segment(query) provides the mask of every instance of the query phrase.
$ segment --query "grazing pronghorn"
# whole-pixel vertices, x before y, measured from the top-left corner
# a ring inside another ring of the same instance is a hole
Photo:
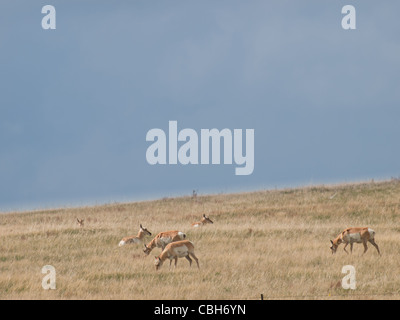
[[[347,254],[348,253],[346,249],[347,245],[350,244],[350,251],[352,252],[353,247],[353,243],[363,243],[364,249],[363,255],[367,251],[368,247],[367,246],[367,242],[370,242],[377,250],[379,255],[381,255],[379,248],[374,239],[375,235],[375,231],[370,228],[364,227],[362,228],[347,228],[331,242],[332,246],[329,248],[332,250],[332,254],[336,253],[337,248],[341,243],[345,243],[344,250]]]
[[[176,231],[171,231],[161,232],[155,236],[153,240],[152,240],[146,245],[145,243],[144,247],[145,245],[144,253],[148,255],[149,255],[152,250],[156,247],[162,248],[162,251],[169,243],[173,242],[183,240],[186,238],[186,234],[180,231],[174,230]]]
[[[124,237],[119,243],[119,247],[120,247],[127,244],[134,243],[141,243],[144,241],[144,237],[147,235],[151,236],[152,235],[151,232],[140,224],[140,228],[138,233],[136,236],[132,236]]]
[[[81,228],[82,227],[84,226],[84,219],[78,219],[77,217],[77,222]]]
[[[199,227],[209,223],[212,224],[213,224],[213,221],[208,217],[204,214],[203,215],[203,216],[201,220],[201,221],[193,223],[192,222],[192,227]]]
[[[195,255],[194,251],[194,247],[193,243],[187,240],[183,240],[181,241],[173,242],[167,245],[160,255],[155,257],[155,261],[154,263],[157,271],[161,267],[163,263],[166,259],[170,259],[170,266],[173,259],[175,260],[174,268],[177,264],[178,258],[186,258],[189,262],[191,267],[192,261],[191,256],[196,262],[199,269],[199,264],[198,259]]]

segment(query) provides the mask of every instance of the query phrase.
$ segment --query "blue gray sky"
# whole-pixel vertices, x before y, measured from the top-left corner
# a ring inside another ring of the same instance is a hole
[[[400,103],[400,26],[398,1],[283,1],[192,0],[144,1],[18,1],[4,0],[0,5],[0,212],[141,200],[190,194],[194,188],[200,194],[246,191],[269,188],[383,179],[400,176]],[[179,129],[255,129],[255,171],[249,176],[235,176],[234,165],[149,165],[146,160],[146,133],[153,128],[160,128],[168,132],[168,120],[177,120]],[[341,8],[348,4],[356,6],[357,30],[343,30]],[[41,8],[49,3],[56,8],[56,30],[43,30]]]

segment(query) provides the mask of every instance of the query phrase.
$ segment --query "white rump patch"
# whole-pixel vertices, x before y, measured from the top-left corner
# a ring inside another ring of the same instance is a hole
[[[126,244],[125,241],[120,241],[119,245],[118,246],[120,247]]]
[[[375,231],[373,229],[369,228],[368,227],[368,231],[370,235],[370,239],[374,239],[375,233]]]
[[[182,240],[186,238],[186,234],[182,232],[178,232],[178,234],[180,238],[181,240],[182,238]]]

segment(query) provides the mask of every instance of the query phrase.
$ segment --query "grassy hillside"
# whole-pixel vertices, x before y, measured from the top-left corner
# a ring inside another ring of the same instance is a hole
[[[261,292],[265,299],[400,299],[399,255],[400,251],[400,183],[396,180],[388,181],[267,191],[237,194],[174,198],[154,201],[46,211],[0,214],[0,299],[259,299]],[[122,237],[137,233],[140,222],[155,235],[163,230],[182,230],[195,245],[195,251],[200,263],[200,270],[194,265],[190,268],[186,259],[180,259],[175,270],[166,263],[157,273],[153,264],[154,255],[161,252],[155,248],[150,256],[145,256],[140,245],[117,246]],[[353,254],[348,256],[340,245],[336,255],[331,254],[329,241],[349,226],[370,226],[376,231],[376,240],[382,253],[380,258],[373,246],[362,256],[363,246],[355,243]],[[341,272],[343,265],[353,265],[356,269],[357,290],[345,290],[339,285],[344,276]],[[44,265],[53,265],[57,271],[56,290],[44,290],[41,285],[44,275],[40,272]],[[200,220],[203,213],[208,214],[215,224],[193,230],[190,223]],[[76,222],[77,217],[85,219],[85,225],[82,229]]]

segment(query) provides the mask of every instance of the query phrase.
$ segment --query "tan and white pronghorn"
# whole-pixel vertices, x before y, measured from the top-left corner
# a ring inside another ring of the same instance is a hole
[[[348,253],[346,249],[347,245],[350,244],[350,251],[352,252],[353,247],[353,243],[363,243],[364,249],[363,255],[368,249],[367,242],[370,242],[377,250],[379,255],[381,255],[379,248],[374,239],[375,235],[375,231],[373,229],[366,227],[360,228],[348,228],[346,229],[332,241],[331,239],[331,245],[330,249],[332,250],[332,254],[336,253],[337,248],[341,243],[345,243],[344,250],[347,254]]]
[[[77,218],[77,224],[81,227],[85,226],[84,225],[84,219],[81,219]]]
[[[132,236],[124,237],[119,243],[119,247],[123,246],[127,244],[136,243],[143,243],[144,239],[144,238],[146,235],[150,236],[152,235],[151,232],[140,224],[140,228],[138,233],[136,236]]]
[[[180,231],[174,230],[175,231],[171,231],[161,232],[154,237],[149,243],[144,245],[145,246],[144,253],[148,255],[149,255],[152,250],[156,247],[162,248],[162,251],[169,243],[186,239],[186,234]]]
[[[202,226],[209,223],[212,224],[213,224],[213,221],[208,217],[204,214],[203,215],[202,220],[198,222],[192,223],[192,227],[194,227],[194,228]]]
[[[160,255],[155,257],[154,263],[157,270],[159,270],[166,259],[170,259],[170,266],[173,259],[175,262],[174,268],[177,264],[178,258],[186,258],[189,262],[191,267],[192,261],[191,256],[196,262],[199,269],[199,264],[198,259],[195,255],[194,251],[194,247],[193,243],[187,240],[183,240],[181,241],[173,242],[167,245]]]

